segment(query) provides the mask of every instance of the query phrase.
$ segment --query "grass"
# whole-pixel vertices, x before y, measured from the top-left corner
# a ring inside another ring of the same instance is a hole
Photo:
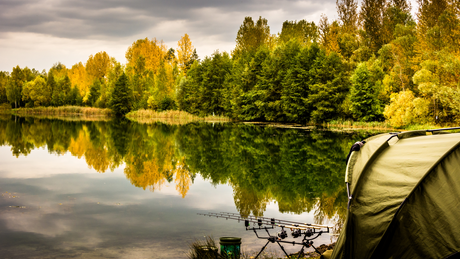
[[[329,122],[320,124],[318,125],[328,128],[334,128],[355,129],[366,129],[385,130],[393,130],[394,128],[387,122],[363,122],[347,120],[334,120]]]
[[[58,115],[62,116],[71,115],[98,116],[112,116],[113,114],[112,110],[105,108],[105,109],[89,107],[71,106],[63,106],[59,107],[45,107],[23,108],[11,109],[11,113],[15,114],[24,115]]]
[[[220,116],[210,116],[202,117],[198,116],[182,111],[171,110],[159,112],[151,110],[140,109],[140,110],[129,112],[126,117],[134,121],[141,123],[148,123],[161,122],[169,124],[186,124],[190,122],[198,121],[211,122],[227,122],[231,121],[228,117]]]

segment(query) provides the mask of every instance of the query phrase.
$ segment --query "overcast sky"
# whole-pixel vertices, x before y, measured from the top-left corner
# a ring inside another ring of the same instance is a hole
[[[49,70],[54,63],[61,62],[69,68],[74,64],[80,62],[85,63],[89,56],[103,50],[122,63],[126,63],[125,52],[132,43],[138,39],[145,38],[163,40],[168,48],[177,48],[177,42],[186,32],[190,37],[200,58],[211,55],[215,50],[228,51],[234,50],[236,34],[245,17],[250,15],[256,21],[260,15],[267,19],[273,35],[280,31],[283,22],[287,20],[303,20],[318,22],[322,13],[332,20],[337,19],[336,0],[231,0],[132,0],[128,1],[118,0],[0,0],[0,71],[11,71],[14,66],[34,68],[40,71],[44,69]]]

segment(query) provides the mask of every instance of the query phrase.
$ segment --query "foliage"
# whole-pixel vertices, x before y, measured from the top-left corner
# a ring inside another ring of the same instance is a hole
[[[0,71],[0,103],[6,103],[8,99],[7,98],[6,87],[8,83],[9,78],[9,74],[8,72]]]
[[[317,42],[318,38],[318,32],[317,27],[314,22],[308,22],[304,20],[298,21],[300,22],[294,21],[287,21],[283,22],[282,28],[278,38],[279,42],[285,43],[292,39],[296,40],[303,44],[310,44],[314,42]]]
[[[112,98],[110,102],[110,106],[111,108],[117,116],[126,114],[131,110],[132,102],[132,94],[131,90],[128,86],[128,79],[125,73],[123,73],[118,79],[114,87]]]
[[[415,98],[413,92],[408,90],[402,92],[391,94],[391,101],[390,105],[385,107],[384,115],[388,120],[393,127],[400,128],[404,127],[411,124],[424,124],[433,122],[429,114],[429,106],[430,102],[428,100],[420,98]]]
[[[276,35],[271,35],[267,19],[260,17],[256,20],[246,16],[236,34],[236,45],[231,54],[217,52],[200,60],[187,32],[179,41],[177,48],[168,48],[161,40],[144,38],[136,41],[126,50],[127,64],[123,65],[103,51],[90,56],[85,63],[78,62],[69,69],[59,61],[47,71],[39,72],[34,69],[15,67],[11,73],[0,72],[0,103],[8,102],[13,107],[80,105],[105,108],[112,105],[117,81],[122,74],[126,74],[130,98],[129,109],[150,109],[161,111],[177,109],[201,116],[212,115],[222,115],[245,121],[269,121],[303,123],[325,123],[336,120],[353,119],[367,121],[384,119],[383,108],[387,107],[388,111],[404,110],[397,100],[413,100],[415,106],[421,108],[417,116],[402,120],[395,124],[431,122],[441,124],[460,122],[460,98],[458,92],[460,69],[460,3],[451,0],[429,1],[419,0],[415,20],[411,14],[411,6],[408,0],[393,0],[363,1],[358,9],[358,0],[336,0],[338,20],[331,20],[323,14],[318,24],[304,20],[283,22],[281,31]],[[51,89],[51,100],[47,99],[47,89]],[[47,86],[42,90],[43,78]]]
[[[184,75],[187,71],[193,63],[192,57],[193,59],[194,54],[196,54],[196,51],[193,46],[188,34],[186,34],[179,40],[178,45],[178,50],[177,48],[178,57],[178,63],[180,67],[184,72]]]
[[[367,64],[361,62],[358,66],[351,78],[352,84],[351,95],[350,99],[352,104],[351,105],[351,111],[355,119],[361,121],[372,121],[379,120],[382,113],[379,101],[377,98],[378,93],[374,86],[375,86],[375,81],[372,80],[371,72],[367,69]]]
[[[244,55],[248,53],[252,53],[256,52],[258,48],[268,43],[270,39],[270,29],[268,25],[268,21],[264,18],[260,17],[254,24],[252,17],[245,17],[243,23],[240,27],[237,34],[236,41],[236,46],[233,55],[236,56]]]
[[[46,82],[44,78],[40,76],[37,76],[34,81],[30,81],[25,83],[23,89],[23,100],[25,100],[29,99],[33,102],[34,106],[40,106],[40,105],[49,103],[51,99],[51,96],[52,92],[50,87]]]

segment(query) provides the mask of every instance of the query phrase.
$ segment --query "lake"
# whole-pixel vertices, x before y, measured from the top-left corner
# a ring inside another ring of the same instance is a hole
[[[236,123],[190,123],[185,125],[141,124],[124,119],[101,121],[83,121],[73,118],[62,120],[30,117],[2,116],[0,122],[0,252],[1,258],[72,258],[186,258],[190,243],[211,235],[217,242],[221,236],[242,237],[242,251],[254,255],[266,244],[265,240],[257,239],[253,232],[246,231],[243,222],[201,216],[196,213],[213,212],[233,212],[245,217],[251,215],[330,225],[339,232],[346,214],[346,189],[344,183],[345,159],[352,144],[376,133],[358,132],[353,133],[283,128]],[[337,236],[324,234],[315,240],[315,245],[328,244]],[[268,252],[282,254],[277,244],[268,244]],[[283,245],[289,253],[297,252],[301,246]]]

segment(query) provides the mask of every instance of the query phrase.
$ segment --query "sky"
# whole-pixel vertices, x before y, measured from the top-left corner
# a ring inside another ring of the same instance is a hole
[[[250,15],[255,21],[260,16],[267,19],[272,33],[276,35],[281,29],[282,23],[287,20],[305,20],[317,23],[324,12],[330,19],[336,19],[335,0],[308,0],[304,1],[290,0],[142,0],[123,1],[119,0],[0,0],[0,71],[10,71],[16,66],[34,68],[40,71],[44,69],[49,70],[55,63],[60,62],[69,68],[79,62],[85,63],[90,55],[103,51],[123,64],[126,63],[125,52],[136,40],[145,38],[163,40],[168,48],[177,48],[177,43],[184,34],[188,34],[201,59],[212,54],[216,50],[229,52],[234,49],[236,34],[245,17]]]
[[[104,51],[122,64],[126,63],[125,52],[136,40],[145,38],[163,40],[168,48],[177,48],[177,43],[184,34],[188,34],[201,59],[210,55],[217,50],[229,52],[234,49],[237,32],[245,17],[250,15],[255,21],[260,16],[267,19],[272,35],[280,32],[282,23],[287,20],[292,21],[307,20],[317,23],[323,13],[331,20],[337,19],[336,0],[195,0],[132,0],[128,1],[118,0],[0,0],[0,71],[10,71],[16,66],[34,68],[40,71],[44,69],[48,71],[54,64],[60,62],[69,68],[79,62],[85,63],[89,56]]]

